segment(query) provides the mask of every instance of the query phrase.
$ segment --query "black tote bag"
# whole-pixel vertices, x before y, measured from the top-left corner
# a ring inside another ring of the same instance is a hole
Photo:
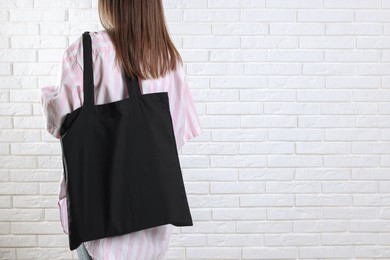
[[[126,74],[126,81],[129,97],[119,101],[103,104],[95,105],[91,37],[87,30],[82,36],[84,64],[83,80],[84,102],[82,106],[67,114],[61,126],[60,137],[64,175],[67,186],[67,205],[70,250],[74,250],[83,242],[108,237],[121,235],[165,224],[172,224],[176,226],[193,226],[181,170],[170,111],[168,93],[164,92],[141,94],[138,78],[132,79]]]

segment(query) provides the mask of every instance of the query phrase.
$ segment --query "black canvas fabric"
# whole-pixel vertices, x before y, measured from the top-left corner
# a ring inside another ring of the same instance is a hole
[[[165,224],[172,224],[176,226],[192,226],[193,224],[183,181],[170,111],[168,93],[164,92],[141,94],[138,78],[132,79],[126,74],[126,81],[129,97],[119,101],[103,104],[95,105],[91,37],[89,32],[84,32],[82,36],[84,64],[84,102],[82,106],[67,114],[60,130],[64,177],[67,184],[67,206],[70,250],[74,250],[83,242],[101,238],[121,235]]]

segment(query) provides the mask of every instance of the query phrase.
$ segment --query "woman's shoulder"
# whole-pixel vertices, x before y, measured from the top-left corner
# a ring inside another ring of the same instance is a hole
[[[113,45],[106,31],[107,30],[102,30],[98,31],[91,31],[89,32],[91,39],[92,46],[92,50],[93,54],[95,54],[107,51],[112,51],[114,50]],[[67,57],[72,58],[76,58],[82,54],[83,48],[83,34],[80,34],[79,36],[75,38],[71,44],[65,49],[64,53]]]
[[[104,59],[104,57],[108,57],[107,52],[114,54],[115,49],[111,40],[106,30],[102,30],[98,31],[90,31],[91,41],[92,45],[93,61],[95,61],[101,55],[100,59]],[[83,68],[83,44],[82,40],[84,36],[82,34],[76,38],[66,49],[63,56],[64,61],[73,61],[79,63],[80,67]],[[184,80],[185,76],[184,68],[182,63],[178,62],[175,70],[170,71],[164,76],[173,77],[177,80]],[[155,80],[163,79],[165,77],[161,77]]]

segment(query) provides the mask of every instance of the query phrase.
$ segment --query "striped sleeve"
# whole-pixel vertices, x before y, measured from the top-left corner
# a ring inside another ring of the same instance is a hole
[[[188,141],[194,138],[202,133],[203,131],[201,126],[199,117],[194,100],[193,99],[192,93],[185,75],[184,76],[183,95],[184,117],[184,129],[182,139],[182,146]]]
[[[41,88],[41,106],[44,118],[45,128],[54,138],[60,139],[60,128],[65,118],[66,114],[71,112],[81,106],[82,90],[82,81],[83,79],[82,70],[76,58],[70,51],[66,50],[63,55],[62,65],[58,75],[58,79],[56,84],[47,86]]]
[[[62,62],[56,84],[47,86],[41,88],[41,106],[46,130],[55,138],[60,139],[60,129],[67,113],[69,113],[81,106],[83,77],[82,71],[81,67],[77,61],[76,56],[71,55],[71,50],[69,47],[63,54]],[[68,234],[68,221],[67,210],[66,187],[66,182],[64,178],[64,174],[62,174],[59,190],[58,205],[60,216],[61,225],[65,234]]]

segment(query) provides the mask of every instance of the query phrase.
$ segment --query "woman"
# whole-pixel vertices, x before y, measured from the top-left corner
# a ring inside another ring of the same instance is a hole
[[[95,104],[103,104],[128,98],[125,79],[122,70],[128,75],[139,77],[142,93],[168,92],[172,121],[178,150],[188,141],[202,132],[198,116],[189,87],[186,81],[181,57],[170,39],[165,21],[163,8],[161,0],[119,0],[115,1],[99,0],[98,7],[99,17],[105,30],[90,33],[93,47],[93,65],[95,88]],[[83,105],[83,71],[82,38],[81,36],[64,51],[58,85],[42,87],[41,103],[47,131],[56,138],[60,138],[59,131],[66,114]],[[85,242],[81,244],[77,251],[79,259],[163,259],[168,249],[173,225],[167,224],[130,233],[121,236],[109,237]],[[66,183],[63,175],[60,185],[58,204],[63,231],[68,235],[68,226],[66,196]]]

